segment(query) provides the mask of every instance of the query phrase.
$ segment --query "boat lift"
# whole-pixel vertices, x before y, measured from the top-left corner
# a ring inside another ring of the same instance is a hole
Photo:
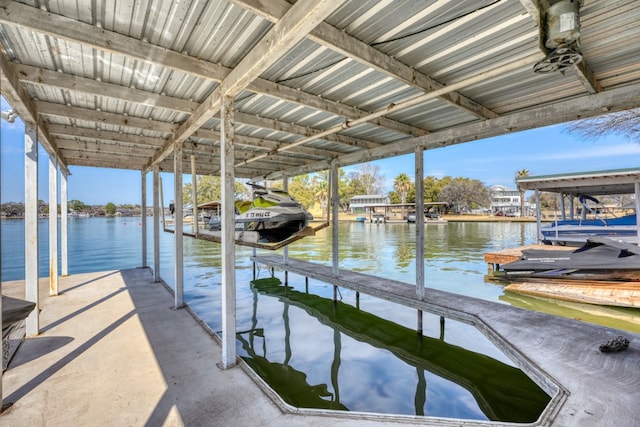
[[[237,245],[269,250],[278,250],[305,237],[312,236],[318,231],[329,226],[330,223],[327,217],[327,221],[320,222],[314,227],[308,226],[284,240],[276,242],[259,242],[259,232],[255,231],[235,231],[235,244]],[[190,233],[183,230],[183,236],[218,243],[222,242],[222,230],[199,230],[198,207],[194,202],[193,217],[193,232]],[[167,221],[165,217],[162,187],[162,181],[160,178],[160,198],[161,198],[163,230],[166,232],[175,234],[175,229],[167,228]],[[194,185],[194,195],[198,191]]]

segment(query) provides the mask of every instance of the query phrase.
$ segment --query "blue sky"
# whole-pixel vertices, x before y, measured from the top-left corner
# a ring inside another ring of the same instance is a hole
[[[640,144],[615,135],[593,140],[586,140],[567,131],[564,125],[557,125],[426,151],[424,156],[425,174],[439,177],[458,176],[481,180],[485,185],[500,184],[515,188],[514,177],[519,169],[528,169],[531,175],[541,175],[573,172],[640,167]],[[111,202],[117,204],[140,204],[140,172],[97,168],[71,166],[68,184],[69,200],[76,199],[90,205],[104,204]],[[1,202],[24,201],[24,126],[18,119],[13,125],[2,121],[1,136],[2,187]],[[373,162],[385,176],[386,191],[391,190],[394,178],[401,173],[414,174],[414,156],[412,154]],[[39,198],[48,202],[48,157],[46,151],[39,149]],[[165,206],[173,197],[173,175],[162,173]],[[148,205],[152,204],[152,176],[149,172],[147,176]],[[5,111],[10,108],[3,98],[1,109]],[[184,175],[184,182],[190,182],[190,175]],[[359,166],[344,168],[347,172]]]

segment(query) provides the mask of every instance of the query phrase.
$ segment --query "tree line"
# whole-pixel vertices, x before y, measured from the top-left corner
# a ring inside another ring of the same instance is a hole
[[[69,213],[87,214],[94,216],[114,216],[118,211],[126,216],[133,216],[140,215],[141,209],[141,205],[137,204],[123,204],[117,205],[110,201],[105,205],[88,205],[81,201],[76,199],[68,201],[67,205]],[[23,202],[8,202],[0,204],[0,211],[4,217],[24,217],[25,207]],[[38,200],[38,214],[49,215],[49,203],[42,200]],[[61,214],[61,207],[58,203],[58,214]]]
[[[489,190],[481,181],[462,177],[441,177],[429,176],[424,179],[424,202],[445,202],[445,211],[461,212],[491,205]],[[338,169],[338,195],[340,210],[348,211],[351,198],[360,195],[383,195],[385,177],[378,166],[366,163],[348,173],[341,168]],[[326,212],[329,206],[329,171],[322,171],[317,173],[301,175],[291,178],[288,183],[288,192],[306,208],[316,206]],[[415,203],[416,196],[414,180],[405,173],[401,173],[393,180],[393,190],[387,193],[391,203]],[[198,204],[220,199],[221,191],[221,178],[216,176],[198,176],[197,181]],[[250,198],[251,190],[249,186],[236,181],[235,194],[237,200],[246,200]],[[185,183],[183,190],[183,204],[191,205],[193,187],[191,183]],[[282,181],[268,182],[269,187],[282,189]]]

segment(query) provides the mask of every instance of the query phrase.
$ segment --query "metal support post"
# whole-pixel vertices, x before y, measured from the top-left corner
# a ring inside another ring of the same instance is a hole
[[[329,199],[331,202],[332,228],[332,264],[334,277],[339,276],[339,249],[338,245],[339,239],[339,231],[338,210],[339,206],[338,191],[338,168],[337,163],[334,159],[331,163],[330,177],[329,184],[330,195]]]
[[[58,207],[57,198],[58,177],[57,160],[54,156],[49,156],[49,265],[49,296],[57,296],[59,293],[58,268]]]
[[[142,242],[141,246],[142,254],[142,267],[147,267],[147,223],[146,219],[147,205],[147,184],[146,179],[147,175],[145,171],[142,171],[141,176],[141,231],[142,235],[141,238]]]
[[[640,246],[640,183],[635,181],[634,186],[635,198],[636,220],[636,235],[638,239],[637,242],[638,246]]]
[[[222,245],[221,249],[222,257],[222,347],[222,368],[227,369],[235,366],[236,356],[236,294],[235,271],[235,215],[234,211],[235,189],[235,177],[234,164],[235,160],[234,141],[234,105],[233,98],[229,96],[224,96],[222,102],[221,113],[221,148],[222,210],[221,226],[222,232]]]
[[[154,164],[153,169],[153,266],[154,282],[160,282],[160,255],[159,244],[160,222],[160,211],[164,212],[164,208],[160,206],[159,201],[160,184],[159,173],[159,166]]]
[[[283,262],[286,266],[288,263],[288,246],[287,244],[284,248],[283,253]],[[282,180],[283,190],[288,193],[288,178],[287,176],[283,176]],[[286,274],[288,272],[285,272],[285,285],[287,277]]]
[[[68,173],[63,171],[61,175],[61,183],[60,187],[61,191],[60,201],[61,205],[61,212],[60,221],[61,225],[60,234],[60,241],[61,245],[60,249],[61,253],[61,276],[68,276],[68,202]]]
[[[537,188],[535,191],[536,213],[536,227],[537,243],[540,244],[541,242],[541,220],[540,199],[540,192]]]
[[[34,125],[25,124],[25,299],[36,304],[33,310],[26,319],[26,337],[39,335],[39,310],[38,273],[38,229],[37,225],[38,215],[38,152],[37,131]]]
[[[416,213],[415,227],[416,225],[416,297],[420,300],[424,300],[425,286],[425,279],[424,281],[425,269],[424,247],[425,239],[424,208],[424,183],[423,179],[424,163],[424,150],[420,147],[416,147],[415,152],[415,175]]]
[[[175,291],[175,308],[178,309],[184,307],[184,285],[183,281],[184,277],[183,268],[184,270],[183,259],[184,255],[183,212],[183,196],[182,192],[183,178],[183,148],[182,143],[177,143],[174,148],[174,185],[175,201],[174,199],[175,213],[174,224],[175,228],[174,232],[175,242],[175,267],[174,271]]]
[[[196,161],[196,157],[195,154],[190,156],[191,164],[192,188],[192,202],[193,210],[192,208],[193,218],[193,232],[197,238],[199,230],[198,217],[197,197],[198,193],[197,186]]]

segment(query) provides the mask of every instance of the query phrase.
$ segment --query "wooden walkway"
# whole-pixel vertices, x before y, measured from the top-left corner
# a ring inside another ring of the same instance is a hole
[[[416,299],[415,285],[341,269],[335,277],[331,267],[289,258],[286,263],[281,255],[253,256],[252,261],[287,271],[445,317],[473,324],[545,390],[552,396],[551,403],[536,424],[551,426],[609,426],[636,425],[640,415],[640,387],[640,369],[640,335],[629,332],[623,333],[631,342],[628,350],[617,353],[599,353],[598,346],[622,334],[619,330],[460,295],[426,288],[424,300]]]
[[[603,305],[638,308],[640,307],[640,282],[634,281],[623,282],[619,281],[609,281],[545,279],[528,279],[528,281],[511,283],[505,287],[506,291],[535,296],[548,297],[575,302]]]

